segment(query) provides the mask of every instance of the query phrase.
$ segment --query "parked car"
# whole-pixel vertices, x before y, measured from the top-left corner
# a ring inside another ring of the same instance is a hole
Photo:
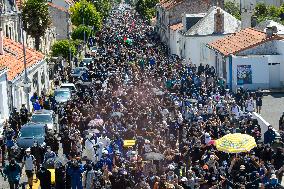
[[[91,52],[92,56],[95,56],[98,50],[96,46],[94,46],[91,48]]]
[[[88,65],[93,62],[93,58],[83,58],[82,63],[83,61],[84,65]]]
[[[35,111],[31,117],[31,118],[30,122],[37,123],[41,123],[46,125],[48,130],[52,130],[53,131],[57,130],[55,120],[55,115],[53,111],[49,110],[43,110],[45,109],[41,110]]]
[[[66,102],[71,99],[71,93],[70,89],[66,88],[58,88],[60,89],[56,89],[54,92],[54,97],[56,102],[58,103],[62,103]]]
[[[70,89],[70,91],[74,93],[75,92],[77,91],[75,84],[71,83],[62,83],[60,87],[61,88],[66,88]]]
[[[86,67],[77,67],[71,70],[71,76],[74,77],[81,77],[82,74],[88,71],[88,68]]]
[[[25,149],[33,146],[34,142],[36,142],[40,145],[43,145],[44,143],[47,132],[47,128],[46,128],[45,124],[32,123],[28,123],[24,125],[23,125],[19,133],[19,136],[17,140],[17,145],[21,148]]]

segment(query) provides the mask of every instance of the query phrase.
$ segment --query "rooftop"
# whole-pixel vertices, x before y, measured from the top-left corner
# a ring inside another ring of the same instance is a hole
[[[48,4],[49,6],[62,11],[64,12],[68,12],[68,10],[67,9],[57,5],[51,2],[48,2]]]
[[[183,28],[183,26],[182,22],[175,24],[170,26],[170,29],[174,31],[178,30]]]
[[[235,18],[235,17],[218,7],[214,6],[209,9],[208,13],[193,26],[186,32],[186,35],[209,35],[214,33],[215,31],[215,13],[216,15],[218,9],[220,9],[220,11],[223,15],[224,13],[224,21],[223,19],[224,25],[224,32],[221,34],[229,34],[234,33],[240,30],[241,28],[241,22]],[[202,16],[202,13],[198,15]]]
[[[203,17],[207,14],[205,13],[198,13],[194,14],[185,14],[185,17]]]
[[[7,38],[3,38],[4,48],[4,55],[0,55],[0,65],[5,66],[8,68],[8,80],[13,80],[13,79],[24,71],[24,60],[22,48],[22,44]],[[31,67],[32,66],[40,61],[44,58],[43,54],[33,49],[27,48],[26,49],[26,54],[27,68]]]
[[[276,26],[277,30],[277,34],[280,35],[284,35],[284,25],[281,24],[272,20],[266,20],[264,21],[259,23],[256,27],[258,29],[265,32],[267,27],[269,27]]]
[[[185,1],[186,0],[162,0],[164,1],[160,1],[161,6],[167,10],[168,10]]]
[[[284,38],[274,34],[273,33],[272,37],[267,37],[265,32],[261,31],[251,28],[247,28],[242,30],[241,31],[230,35],[221,39],[220,39],[208,44],[208,47],[214,49],[219,52],[225,56],[227,56],[231,54],[235,54],[244,50],[249,49],[272,40],[279,40],[284,39]]]

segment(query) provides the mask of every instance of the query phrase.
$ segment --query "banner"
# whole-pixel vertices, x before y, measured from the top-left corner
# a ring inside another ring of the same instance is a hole
[[[250,84],[252,84],[252,70],[251,65],[237,65],[237,85]]]

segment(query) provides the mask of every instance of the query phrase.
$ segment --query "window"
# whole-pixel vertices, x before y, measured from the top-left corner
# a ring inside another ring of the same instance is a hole
[[[207,59],[207,48],[205,44],[201,44],[200,47],[200,61],[202,62]]]
[[[9,27],[9,38],[12,38],[12,29],[13,28]]]
[[[41,82],[43,86],[45,83],[45,74],[46,73],[42,72],[41,77]]]
[[[6,25],[6,31],[5,29],[6,33],[6,37],[9,38],[8,27],[8,25]]]

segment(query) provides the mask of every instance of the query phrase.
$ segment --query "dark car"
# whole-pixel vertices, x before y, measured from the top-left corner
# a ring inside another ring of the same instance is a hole
[[[19,136],[17,140],[17,143],[19,147],[24,149],[32,147],[35,141],[40,145],[41,145],[44,143],[47,131],[47,128],[45,124],[30,123],[26,123],[28,124],[23,125],[19,133]]]

